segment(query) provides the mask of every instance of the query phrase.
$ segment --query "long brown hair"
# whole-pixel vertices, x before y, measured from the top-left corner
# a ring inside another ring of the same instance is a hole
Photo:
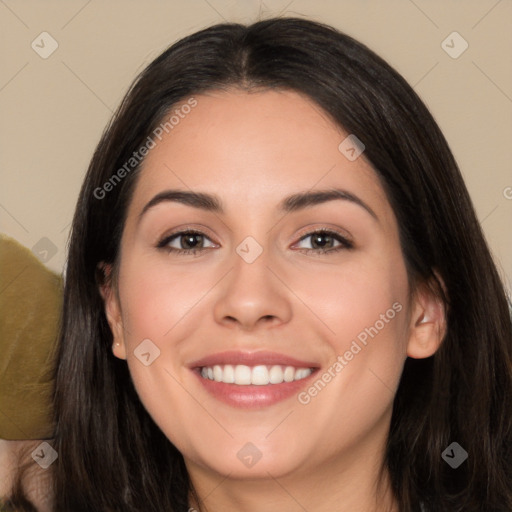
[[[326,25],[296,18],[274,18],[250,25],[222,24],[197,32],[175,43],[152,62],[135,81],[98,144],[80,192],[70,240],[55,393],[56,449],[60,455],[54,465],[56,510],[77,512],[104,511],[187,511],[191,487],[183,457],[152,421],[136,394],[125,362],[117,360],[111,353],[112,338],[98,289],[102,277],[98,269],[99,262],[116,263],[127,209],[141,167],[138,163],[101,198],[98,192],[143,144],[174,105],[207,90],[232,88],[293,90],[307,95],[349,133],[354,133],[365,144],[365,155],[380,178],[398,221],[402,249],[412,287],[441,278],[445,286],[436,290],[447,309],[447,333],[437,354],[424,360],[407,359],[394,404],[385,462],[401,512],[417,510],[421,502],[427,512],[494,512],[512,510],[512,327],[507,299],[457,164],[436,122],[418,96],[398,73],[362,44]],[[467,460],[455,470],[443,460],[442,452],[455,441],[469,454]]]

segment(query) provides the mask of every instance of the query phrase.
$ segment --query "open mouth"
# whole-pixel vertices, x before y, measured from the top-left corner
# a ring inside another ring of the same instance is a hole
[[[278,365],[258,365],[254,366],[225,364],[223,365],[205,366],[200,368],[200,374],[202,378],[212,381],[243,386],[253,385],[262,386],[271,384],[273,385],[298,381],[306,378],[312,374],[314,369],[305,367],[297,368],[292,366]]]
[[[237,408],[260,408],[272,405],[297,395],[313,377],[321,366],[313,361],[299,360],[290,356],[269,351],[261,351],[250,352],[237,350],[214,354],[192,362],[189,367],[197,377],[200,383],[207,392],[216,399]]]

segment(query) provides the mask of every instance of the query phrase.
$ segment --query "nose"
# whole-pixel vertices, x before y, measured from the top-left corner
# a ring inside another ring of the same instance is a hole
[[[281,325],[289,322],[292,316],[291,292],[279,277],[279,271],[275,265],[271,265],[268,255],[265,251],[252,263],[248,263],[236,254],[233,258],[233,268],[222,282],[222,286],[214,307],[214,315],[216,322],[230,328],[239,328],[246,331],[250,331],[259,328],[269,328]]]

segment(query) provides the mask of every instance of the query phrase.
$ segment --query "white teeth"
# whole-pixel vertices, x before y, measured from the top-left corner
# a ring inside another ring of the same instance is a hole
[[[281,367],[276,365],[271,367],[269,374],[269,382],[272,384],[278,384],[283,382],[283,371]]]
[[[227,383],[234,383],[235,381],[235,371],[233,366],[231,365],[225,365],[223,370],[222,377],[222,382]]]
[[[257,366],[252,369],[251,383],[254,385],[267,385],[269,382],[269,372],[266,366]]]
[[[251,368],[247,366],[243,365],[237,365],[234,370],[234,383],[241,385],[247,385],[251,384]]]
[[[221,366],[217,365],[216,364],[213,368],[213,376],[215,381],[217,382],[221,382],[223,374]]]
[[[257,385],[280,384],[284,382],[290,382],[303,379],[311,375],[312,371],[310,368],[297,368],[289,366],[272,365],[274,366],[259,365],[252,367],[244,365],[215,365],[212,367],[203,367],[201,370],[201,376],[206,379],[230,384],[245,385]]]
[[[292,367],[289,366],[285,369],[283,378],[285,382],[289,382],[293,381],[295,376],[296,370]]]
[[[295,380],[299,380],[304,378],[308,376],[310,372],[309,373],[307,369],[298,369],[295,373],[294,381]]]

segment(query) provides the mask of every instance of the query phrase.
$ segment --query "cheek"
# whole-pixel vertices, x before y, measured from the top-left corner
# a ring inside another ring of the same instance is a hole
[[[302,274],[301,288],[308,304],[329,330],[332,345],[340,353],[349,348],[351,340],[357,339],[363,343],[378,336],[404,342],[405,311],[408,292],[407,274],[402,260],[398,259],[395,263],[387,262],[377,258],[354,258],[344,265],[334,266],[313,274],[308,279],[307,274]],[[402,349],[404,343],[397,343]]]
[[[315,273],[313,286],[308,286],[308,303],[327,328],[326,339],[330,346],[328,359],[325,363],[326,368],[324,381],[329,381],[327,394],[322,391],[322,401],[331,402],[342,396],[351,410],[360,410],[362,416],[372,403],[379,407],[393,399],[406,356],[407,336],[406,308],[408,293],[407,274],[401,258],[395,264],[370,259],[357,261],[335,271]],[[323,389],[321,382],[311,393],[307,390],[304,402]],[[340,411],[348,409],[344,406]]]
[[[120,277],[120,290],[125,338],[127,362],[132,380],[138,395],[146,410],[174,444],[180,448],[183,439],[188,439],[186,418],[195,417],[197,413],[198,403],[192,400],[183,385],[183,369],[181,365],[181,350],[190,338],[191,323],[196,325],[199,310],[198,302],[204,294],[203,281],[198,279],[193,273],[183,269],[170,271],[165,258],[134,257],[130,261],[126,261]]]
[[[129,264],[126,268],[124,273],[126,277],[120,287],[124,327],[127,335],[126,342],[129,346],[139,342],[145,338],[160,340],[169,338],[171,331],[187,317],[199,302],[209,281],[205,279],[198,279],[197,273],[186,270],[174,268],[171,272],[164,259],[155,261],[144,262],[139,265],[135,262]]]
[[[147,412],[165,435],[182,453],[186,453],[190,456],[197,457],[198,444],[202,443],[207,445],[203,450],[211,449],[206,436],[203,440],[193,441],[194,436],[191,437],[191,428],[196,428],[194,419],[202,419],[202,428],[215,430],[216,426],[210,416],[206,414],[200,403],[193,399],[185,386],[181,382],[181,377],[169,362],[164,353],[149,366],[145,366],[135,357],[128,357],[127,361],[131,378],[140,400]]]

